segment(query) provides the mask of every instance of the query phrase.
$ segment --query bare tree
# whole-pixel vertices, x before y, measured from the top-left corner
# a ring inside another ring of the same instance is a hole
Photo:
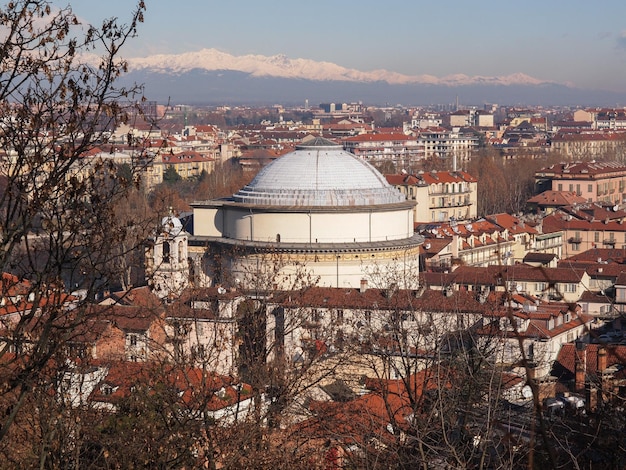
[[[122,46],[136,34],[138,24],[143,21],[144,3],[139,1],[126,25],[108,18],[99,26],[81,25],[69,6],[60,10],[44,0],[10,2],[0,9],[0,68],[0,146],[4,151],[0,159],[0,176],[2,183],[0,194],[0,264],[2,271],[14,273],[18,278],[4,278],[1,297],[11,305],[11,318],[4,323],[0,353],[0,374],[7,413],[3,414],[0,425],[0,440],[5,438],[30,395],[41,383],[41,374],[55,365],[53,359],[72,332],[85,318],[84,305],[118,276],[114,259],[121,255],[118,244],[129,235],[129,225],[120,223],[114,211],[115,202],[121,200],[136,183],[141,166],[147,163],[147,156],[138,148],[132,159],[132,178],[122,178],[112,160],[84,158],[85,154],[103,140],[119,124],[141,114],[141,107],[133,104],[141,94],[140,86],[118,87],[117,80],[126,69],[126,63],[119,57]],[[82,289],[82,294],[68,297],[68,289]],[[15,288],[18,281],[23,290],[16,297]]]

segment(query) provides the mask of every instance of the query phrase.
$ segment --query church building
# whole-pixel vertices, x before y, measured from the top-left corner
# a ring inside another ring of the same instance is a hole
[[[277,159],[262,169],[252,181],[231,197],[193,203],[193,233],[187,238],[191,285],[271,289],[294,289],[308,285],[361,288],[364,283],[376,287],[417,288],[418,282],[419,248],[424,238],[414,233],[414,201],[407,201],[405,196],[387,182],[384,176],[367,162],[344,150],[341,145],[323,138],[312,138],[297,146],[295,150]]]

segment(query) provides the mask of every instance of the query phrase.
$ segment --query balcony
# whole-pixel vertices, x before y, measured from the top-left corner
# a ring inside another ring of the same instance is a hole
[[[452,197],[459,194],[468,194],[472,192],[470,188],[467,189],[453,192],[449,191],[448,192],[442,191],[436,191],[430,192],[429,190],[429,196],[448,196]]]
[[[581,243],[582,241],[582,237],[580,236],[573,236],[568,239],[568,243],[573,243],[571,244],[577,243]]]

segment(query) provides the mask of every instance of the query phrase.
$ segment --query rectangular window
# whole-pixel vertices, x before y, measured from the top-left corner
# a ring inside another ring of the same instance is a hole
[[[588,184],[587,192],[589,193],[593,193],[593,186],[592,184]]]
[[[563,186],[560,182],[557,186],[557,190],[559,191],[563,191]]]
[[[569,185],[569,191],[572,192],[573,192],[574,188],[573,184],[571,182]]]
[[[568,283],[564,285],[564,291],[567,293],[575,293],[577,290],[577,284],[573,283]]]
[[[136,346],[137,344],[137,336],[133,334],[134,335],[130,335],[129,340],[130,345],[132,346]]]
[[[599,242],[600,240],[600,234],[599,232],[595,232],[594,235],[594,240],[595,242]]]

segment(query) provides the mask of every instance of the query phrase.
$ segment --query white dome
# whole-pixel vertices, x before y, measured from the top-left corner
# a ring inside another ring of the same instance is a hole
[[[252,181],[233,196],[234,202],[258,205],[323,207],[383,205],[404,202],[406,198],[387,182],[385,178],[371,165],[362,159],[343,150],[341,146],[327,139],[317,138],[297,146],[296,150],[277,159],[262,169]]]
[[[164,232],[166,232],[175,237],[183,231],[183,225],[179,219],[171,215],[162,218],[161,226]]]

